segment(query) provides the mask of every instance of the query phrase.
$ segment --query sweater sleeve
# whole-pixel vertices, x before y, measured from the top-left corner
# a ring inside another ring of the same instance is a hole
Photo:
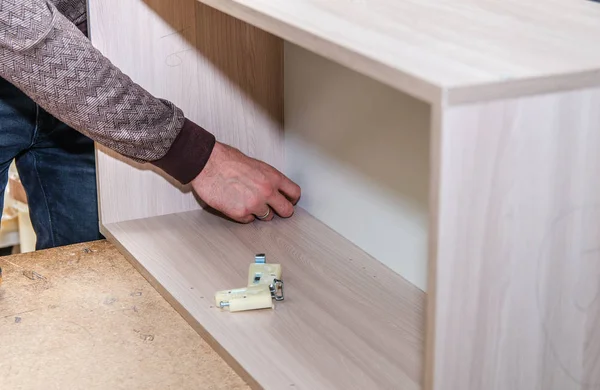
[[[47,111],[60,120],[99,143],[125,156],[138,161],[153,163],[181,182],[188,183],[201,171],[209,157],[215,142],[214,136],[186,118],[181,110],[170,102],[153,96],[126,76],[96,49],[92,45],[88,38],[51,3],[45,0],[0,0],[0,76],[16,86]]]

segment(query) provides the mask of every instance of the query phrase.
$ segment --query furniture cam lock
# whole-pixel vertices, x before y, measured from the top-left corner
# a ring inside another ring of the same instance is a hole
[[[236,289],[216,292],[215,300],[220,308],[226,308],[231,312],[243,311],[270,308],[273,307],[271,292],[268,286],[264,285],[260,285],[256,286],[252,286]]]
[[[232,312],[250,310],[269,308],[273,308],[273,301],[284,301],[283,282],[281,277],[282,269],[280,264],[267,264],[265,254],[257,254],[255,257],[255,262],[250,265],[249,270],[247,287],[229,290],[219,291],[215,294],[215,299],[217,306],[223,309],[227,309]]]

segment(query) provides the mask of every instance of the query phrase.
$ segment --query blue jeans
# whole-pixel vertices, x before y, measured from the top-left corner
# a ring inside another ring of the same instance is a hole
[[[10,164],[13,158],[28,198],[31,221],[37,237],[36,248],[42,249],[95,240],[103,237],[99,234],[95,165],[95,157],[93,141],[61,122],[45,111],[27,96],[7,81],[0,77],[0,216],[2,211]]]

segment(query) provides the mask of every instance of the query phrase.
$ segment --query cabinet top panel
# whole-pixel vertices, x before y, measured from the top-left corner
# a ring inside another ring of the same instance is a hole
[[[588,0],[291,0],[200,0],[211,6],[339,63],[426,101],[452,104],[546,92],[600,84],[600,3]]]

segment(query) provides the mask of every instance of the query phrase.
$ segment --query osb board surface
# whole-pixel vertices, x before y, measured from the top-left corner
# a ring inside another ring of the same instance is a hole
[[[0,375],[2,388],[37,389],[168,389],[247,389],[246,385],[179,315],[118,252],[112,245],[104,241],[100,241],[26,254],[0,258],[0,265],[3,270],[3,282],[0,286]]]

